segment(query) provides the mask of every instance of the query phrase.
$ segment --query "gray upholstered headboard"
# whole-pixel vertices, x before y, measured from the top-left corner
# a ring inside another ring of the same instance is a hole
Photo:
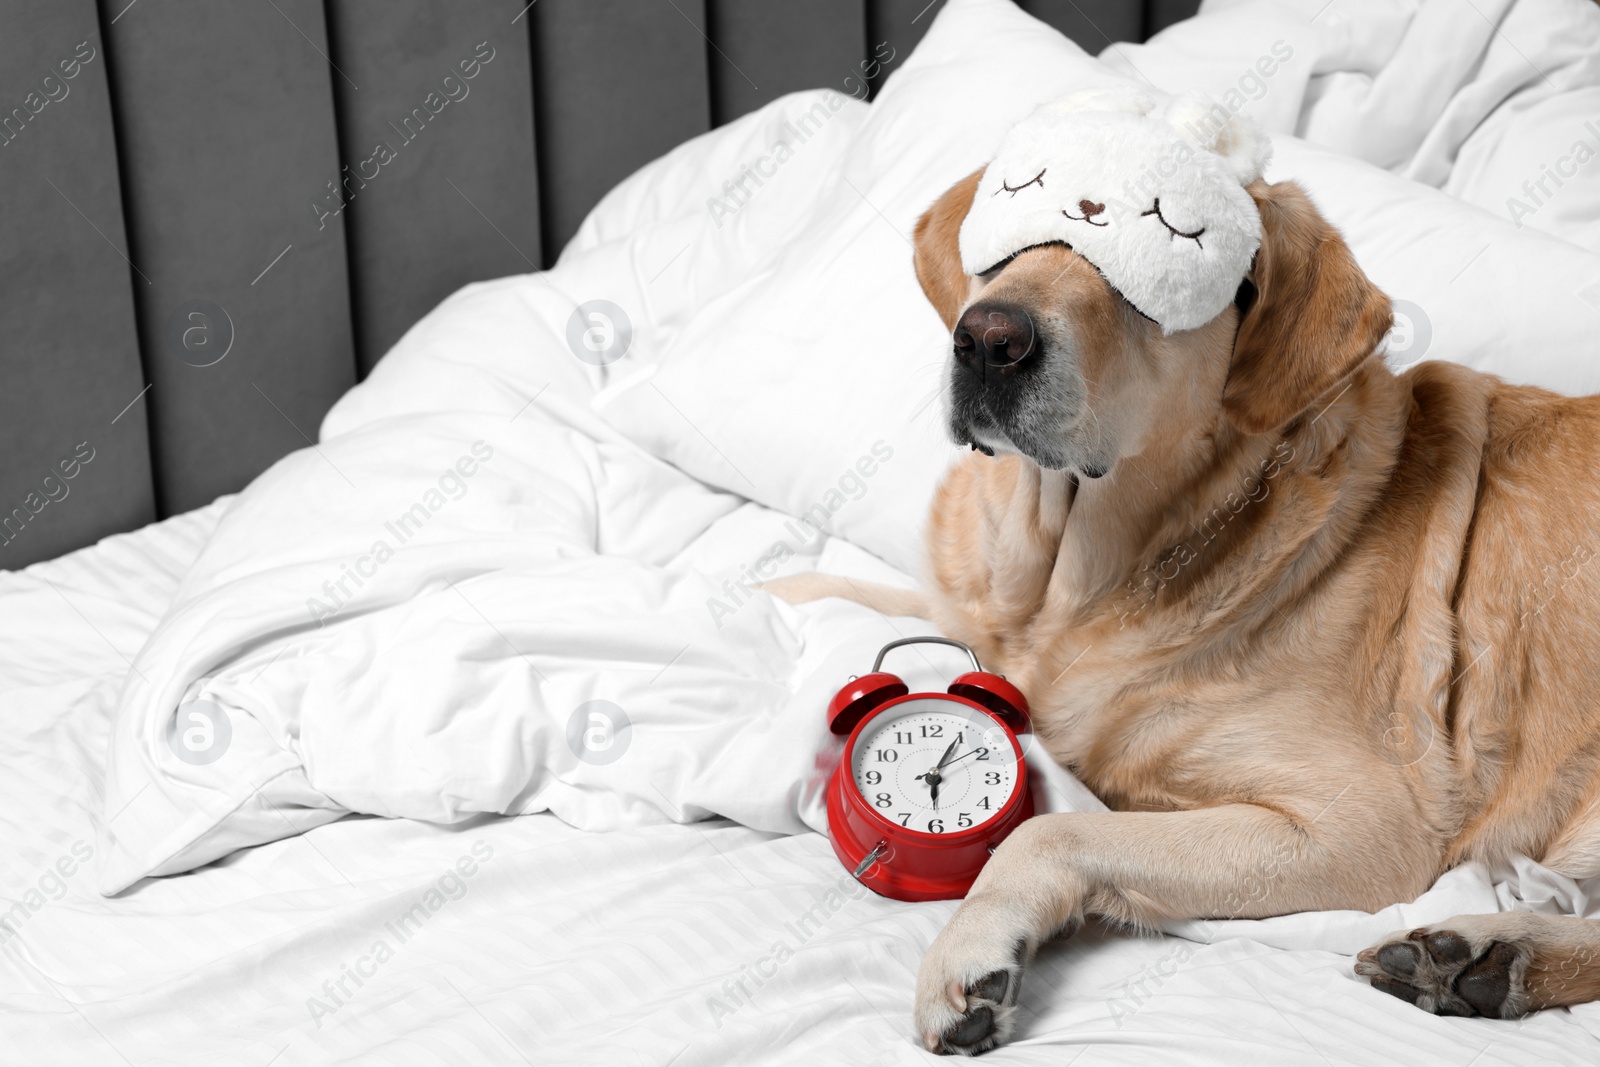
[[[314,440],[322,415],[416,319],[461,284],[547,266],[599,196],[633,169],[685,139],[796,89],[845,84],[882,41],[906,56],[944,0],[396,0],[0,0],[0,568],[16,568],[236,491],[277,458]],[[1025,0],[1023,6],[1097,53],[1110,40],[1139,40],[1194,10],[1198,0]]]

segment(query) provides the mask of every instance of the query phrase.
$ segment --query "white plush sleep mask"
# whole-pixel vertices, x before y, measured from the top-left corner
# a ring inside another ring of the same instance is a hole
[[[1142,89],[1087,91],[1041,108],[1009,130],[979,183],[974,202],[959,232],[963,269],[971,275],[983,274],[1027,247],[1062,241],[1097,267],[1112,286],[1167,334],[1199,327],[1219,314],[1234,298],[1261,241],[1261,217],[1245,186],[1260,177],[1271,143],[1255,126],[1195,93],[1160,101]]]

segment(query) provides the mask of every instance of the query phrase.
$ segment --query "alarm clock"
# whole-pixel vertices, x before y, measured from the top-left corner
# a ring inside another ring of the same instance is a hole
[[[938,637],[913,637],[890,642],[881,649],[870,673],[854,678],[830,701],[827,712],[830,730],[848,738],[826,794],[829,835],[835,854],[860,882],[881,895],[905,901],[963,898],[999,842],[1035,812],[1019,735],[1029,729],[1028,707],[1021,692],[1001,676],[983,671],[973,650],[960,642]],[[931,642],[959,648],[967,654],[973,669],[955,678],[946,692],[911,693],[901,678],[880,670],[886,655],[899,646]]]

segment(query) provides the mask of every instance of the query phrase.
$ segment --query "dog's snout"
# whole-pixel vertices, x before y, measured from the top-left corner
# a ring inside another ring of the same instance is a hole
[[[978,303],[967,309],[962,315],[953,333],[955,356],[961,364],[981,375],[993,370],[1005,374],[1015,370],[1038,349],[1036,326],[1027,312],[1017,306],[994,303]]]

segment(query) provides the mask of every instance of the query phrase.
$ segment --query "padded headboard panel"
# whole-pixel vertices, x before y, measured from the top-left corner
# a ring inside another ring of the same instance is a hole
[[[464,283],[547,266],[600,195],[633,170],[678,143],[793,90],[831,85],[843,89],[881,41],[906,56],[944,0],[270,0],[218,3],[213,0],[0,0],[0,491],[0,569],[17,568],[236,491],[278,458],[313,441],[323,414],[426,311]],[[1097,53],[1111,40],[1139,40],[1194,11],[1198,0],[1027,0],[1021,5]]]

